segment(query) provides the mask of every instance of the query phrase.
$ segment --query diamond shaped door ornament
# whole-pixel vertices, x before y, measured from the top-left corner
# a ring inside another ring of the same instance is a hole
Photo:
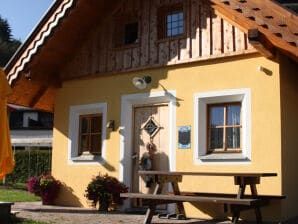
[[[142,128],[143,129],[147,132],[147,134],[151,137],[155,136],[161,128],[157,121],[156,122],[152,116],[145,122],[145,123]]]

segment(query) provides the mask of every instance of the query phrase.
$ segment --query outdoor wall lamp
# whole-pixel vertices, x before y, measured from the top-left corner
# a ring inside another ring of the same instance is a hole
[[[272,75],[272,71],[260,65],[260,66],[257,67],[257,70],[261,72],[264,72],[266,75],[271,76]]]
[[[113,132],[115,129],[115,121],[113,120],[109,120],[107,123],[106,127],[112,130]]]
[[[141,90],[146,88],[147,86],[147,84],[151,83],[151,77],[149,76],[145,76],[141,78],[139,77],[134,77],[132,80],[133,85],[137,88]]]

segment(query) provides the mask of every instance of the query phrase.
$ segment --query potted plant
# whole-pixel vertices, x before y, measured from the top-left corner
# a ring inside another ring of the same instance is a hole
[[[86,191],[85,197],[90,200],[91,200],[93,206],[96,207],[97,203],[99,204],[99,211],[108,211],[112,204],[116,205],[120,205],[124,202],[122,201],[125,199],[120,197],[120,193],[124,193],[128,192],[128,187],[122,183],[118,181],[119,180],[114,177],[112,177],[107,174],[103,175],[99,173],[100,174],[95,177],[94,177],[88,185]]]
[[[42,203],[45,205],[53,204],[54,201],[58,194],[59,188],[60,190],[61,185],[60,181],[56,180],[51,174],[41,174],[43,175],[31,177],[27,181],[27,188],[29,192],[36,195],[36,196],[40,196],[42,200]]]

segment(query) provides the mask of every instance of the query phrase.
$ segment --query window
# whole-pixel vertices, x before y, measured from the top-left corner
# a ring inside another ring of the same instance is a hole
[[[81,114],[80,119],[79,146],[79,155],[84,154],[90,154],[88,153],[100,155],[101,153],[101,144],[102,124],[102,115],[100,114],[94,114],[90,115],[82,115]]]
[[[124,44],[126,45],[130,44],[134,44],[138,42],[138,23],[136,22],[132,23],[125,24],[124,40]]]
[[[69,159],[70,163],[74,163],[95,162],[96,165],[99,162],[104,162],[105,154],[106,125],[107,121],[107,103],[98,103],[96,104],[91,104],[71,106],[70,108],[69,123],[69,134],[68,147]]]
[[[172,37],[183,35],[185,31],[184,14],[183,8],[183,4],[179,4],[177,5],[176,5],[159,9],[159,29],[158,33],[159,39],[167,38]]]
[[[26,128],[34,127],[38,126],[38,113],[36,112],[24,112],[23,117],[23,127]]]
[[[232,163],[237,162],[246,163],[251,161],[251,112],[250,89],[244,89],[237,89],[196,93],[194,96],[194,160],[196,164],[206,163],[205,164],[217,162],[218,163]]]
[[[208,132],[208,153],[217,152],[241,152],[241,145],[240,143],[241,139],[240,134],[241,136],[241,120],[240,116],[241,110],[241,103],[226,103],[222,104],[212,104],[208,105],[208,128],[207,126]]]
[[[139,26],[137,20],[132,18],[127,19],[126,17],[122,17],[115,20],[114,42],[115,47],[123,47],[131,45],[137,44],[139,40],[138,39]]]
[[[166,18],[167,26],[167,37],[169,37],[179,35],[184,33],[184,20],[183,18],[184,16],[182,11],[178,11],[180,12],[175,12],[167,15],[167,20]]]

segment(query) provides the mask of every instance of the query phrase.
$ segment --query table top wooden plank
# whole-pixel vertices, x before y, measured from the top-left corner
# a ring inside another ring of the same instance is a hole
[[[277,173],[257,172],[181,172],[161,171],[152,171],[154,170],[146,171],[141,170],[137,173],[139,173],[139,175],[166,175],[171,176],[176,175],[180,175],[203,176],[231,176],[236,177],[234,176],[241,177],[270,177],[277,176]]]

